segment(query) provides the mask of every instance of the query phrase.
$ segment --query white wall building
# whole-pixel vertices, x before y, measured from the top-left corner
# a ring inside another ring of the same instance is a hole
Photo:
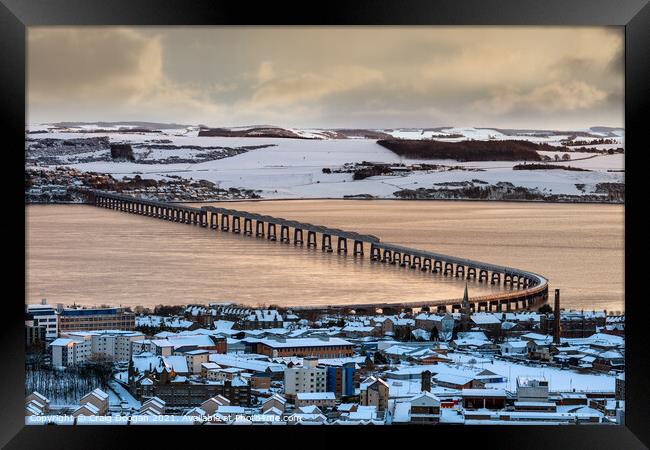
[[[83,359],[82,355],[76,360],[75,364],[80,364],[86,361],[92,356],[105,358],[116,361],[128,361],[131,356],[132,341],[141,339],[145,336],[139,332],[116,330],[98,330],[96,331],[79,331],[62,333],[61,337],[66,338],[75,342],[86,341],[90,343],[88,355]]]
[[[300,393],[308,393],[325,392],[326,388],[326,368],[318,365],[318,358],[303,358],[303,367],[298,367],[286,368],[284,372],[285,386],[285,394],[288,396],[294,396]]]
[[[92,350],[92,342],[90,338],[82,338],[77,337],[73,338],[59,338],[53,341],[50,345],[52,353],[52,365],[55,367],[68,367],[83,364],[89,360]]]
[[[548,381],[544,378],[517,377],[517,402],[548,402],[549,394],[549,388]]]
[[[33,326],[41,326],[46,328],[46,333],[45,337],[47,341],[56,339],[58,336],[58,317],[55,308],[46,303],[46,299],[42,299],[41,304],[31,304],[27,305],[27,313],[33,317]]]

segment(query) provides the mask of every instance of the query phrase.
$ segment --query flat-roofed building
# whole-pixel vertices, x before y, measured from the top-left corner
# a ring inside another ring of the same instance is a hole
[[[58,316],[55,309],[47,303],[43,298],[40,304],[32,304],[26,305],[26,310],[27,320],[32,320],[31,327],[45,327],[45,339],[48,341],[52,341],[58,337]]]
[[[92,352],[92,343],[90,338],[58,338],[51,343],[50,346],[52,358],[52,365],[55,367],[67,367],[84,364],[90,359]]]
[[[59,308],[58,314],[59,332],[101,330],[126,330],[130,331],[135,329],[135,314],[126,311],[122,308]]]
[[[468,410],[477,409],[486,409],[499,410],[504,408],[505,406],[507,395],[504,389],[462,389],[463,407]]]
[[[132,353],[132,343],[144,338],[142,332],[117,330],[93,330],[91,331],[74,331],[61,333],[61,338],[68,338],[76,340],[90,340],[91,344],[91,356],[97,358],[103,358],[115,361],[128,361]]]
[[[286,368],[284,372],[285,390],[286,397],[294,397],[300,393],[321,393],[326,391],[326,380],[327,372],[325,367],[318,364],[318,358],[304,358],[302,367],[296,367]]]
[[[257,342],[257,353],[265,355],[274,358],[286,356],[297,356],[323,358],[335,358],[348,357],[353,355],[353,343],[340,338],[330,337],[317,337],[315,338],[263,339]]]
[[[543,402],[548,402],[549,396],[549,386],[548,381],[544,378],[522,377],[517,377],[517,402],[532,402],[536,403]]]

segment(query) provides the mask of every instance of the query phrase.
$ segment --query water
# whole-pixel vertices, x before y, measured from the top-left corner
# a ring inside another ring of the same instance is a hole
[[[31,205],[26,207],[27,233],[27,300],[33,304],[43,295],[52,303],[141,305],[203,303],[214,301],[229,301],[247,304],[313,305],[421,301],[461,297],[464,284],[459,280],[354,258],[238,235],[81,205]],[[563,306],[581,309],[624,310],[624,207],[619,205],[586,205],[484,202],[468,202],[301,200],[227,203],[227,207],[256,212],[377,235],[384,241],[533,271],[549,278],[551,288],[561,288]],[[470,296],[489,294],[498,288],[470,281]]]

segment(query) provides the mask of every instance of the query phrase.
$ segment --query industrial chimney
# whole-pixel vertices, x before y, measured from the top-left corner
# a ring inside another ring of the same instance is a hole
[[[426,370],[421,373],[421,388],[422,392],[430,392],[431,390],[431,379],[432,373],[428,370]]]
[[[560,324],[560,290],[555,288],[555,293],[554,316],[554,343],[558,345],[560,344],[561,325]]]

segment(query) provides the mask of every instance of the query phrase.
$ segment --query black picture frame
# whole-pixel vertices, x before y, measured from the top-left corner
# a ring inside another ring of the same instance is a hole
[[[111,0],[0,0],[0,101],[3,127],[4,187],[4,213],[0,225],[11,252],[4,257],[9,271],[5,271],[13,287],[24,281],[24,251],[20,246],[25,240],[24,203],[20,171],[25,162],[19,149],[24,148],[25,102],[25,27],[43,25],[435,25],[601,25],[625,27],[625,87],[626,173],[627,195],[625,211],[626,237],[625,265],[626,307],[626,421],[624,426],[529,427],[500,426],[490,427],[347,427],[341,444],[364,446],[385,444],[388,436],[413,446],[479,446],[483,448],[544,448],[635,449],[650,446],[650,412],[647,317],[642,312],[644,298],[633,295],[644,278],[641,273],[643,265],[632,262],[641,247],[639,229],[642,225],[643,193],[633,187],[637,180],[643,181],[643,165],[632,163],[648,151],[642,146],[650,95],[650,7],[647,0],[544,0],[446,0],[436,1],[414,0],[336,0],[309,6],[307,2],[288,1],[253,4],[246,2],[195,0]],[[213,427],[185,427],[183,432],[176,427],[91,426],[81,427],[60,426],[26,427],[24,423],[24,286],[11,292],[23,292],[23,296],[6,293],[3,302],[4,322],[0,330],[4,352],[1,360],[0,443],[9,448],[112,448],[134,445],[139,435],[146,432],[152,440],[146,448],[178,438],[190,445],[215,445],[214,434],[206,435]],[[306,445],[326,442],[311,434],[323,434],[329,445],[340,445],[335,436],[343,430],[338,427],[258,427],[252,432],[240,427],[216,427],[220,433],[219,444],[227,442],[266,445]]]

